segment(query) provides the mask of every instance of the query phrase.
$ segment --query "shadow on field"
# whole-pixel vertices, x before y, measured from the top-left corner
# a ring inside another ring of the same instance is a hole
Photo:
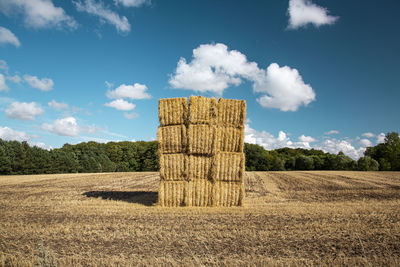
[[[141,204],[146,206],[150,206],[154,205],[157,201],[158,197],[158,193],[157,192],[141,191],[89,191],[82,194],[83,195],[87,197],[92,197],[97,198],[101,197],[103,199],[115,200]]]

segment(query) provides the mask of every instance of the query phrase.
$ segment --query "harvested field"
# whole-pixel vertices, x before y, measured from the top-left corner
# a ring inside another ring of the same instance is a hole
[[[29,265],[57,262],[59,266],[83,266],[178,265],[193,266],[206,265],[225,266],[238,265],[246,266],[269,265],[283,266],[294,265],[337,265],[400,266],[400,173],[386,172],[309,171],[305,172],[247,172],[245,180],[246,197],[244,207],[216,207],[208,208],[190,207],[168,208],[156,206],[160,178],[158,173],[121,173],[14,176],[0,176],[0,266]]]

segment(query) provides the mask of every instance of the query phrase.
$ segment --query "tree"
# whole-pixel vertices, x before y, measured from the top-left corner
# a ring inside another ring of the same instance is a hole
[[[375,160],[368,156],[364,156],[366,157],[361,157],[358,161],[358,169],[361,171],[378,171],[379,169],[379,163]]]
[[[312,157],[303,155],[298,155],[300,156],[296,157],[295,166],[297,170],[313,170],[314,168],[314,162]]]

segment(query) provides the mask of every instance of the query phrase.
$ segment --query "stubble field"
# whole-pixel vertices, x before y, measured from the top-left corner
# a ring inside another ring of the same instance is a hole
[[[312,265],[379,265],[400,266],[400,173],[390,172],[364,172],[312,171],[306,172],[248,172],[245,179],[246,191],[245,206],[232,208],[162,208],[156,206],[159,177],[158,173],[126,173],[0,176],[0,266],[18,265],[99,266],[164,265],[171,266],[230,265],[252,266],[275,265],[281,266]]]

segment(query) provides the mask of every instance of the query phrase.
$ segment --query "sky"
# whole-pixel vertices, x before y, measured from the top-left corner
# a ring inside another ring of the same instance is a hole
[[[400,7],[400,2],[396,0],[377,1],[363,0],[270,0],[237,1],[153,0],[0,0],[0,139],[23,141],[47,149],[62,147],[64,143],[155,140],[158,123],[158,99],[195,95],[247,100],[247,113],[245,142],[258,144],[269,150],[282,147],[316,148],[332,153],[342,152],[357,160],[368,147],[383,142],[385,134],[392,131],[400,132],[399,78],[400,74],[400,19],[397,14]]]

